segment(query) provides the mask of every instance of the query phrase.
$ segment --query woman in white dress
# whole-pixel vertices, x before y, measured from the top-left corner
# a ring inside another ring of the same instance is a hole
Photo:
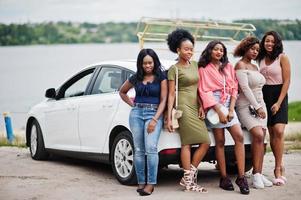
[[[252,145],[251,143],[253,168],[252,177],[252,183],[254,188],[261,189],[265,187],[270,187],[273,185],[262,173],[264,153],[264,141],[266,130],[267,121],[266,108],[263,97],[262,88],[265,83],[265,78],[259,71],[257,66],[251,62],[257,58],[259,51],[259,40],[255,37],[249,36],[241,41],[234,51],[234,57],[242,57],[236,64],[235,68],[239,86],[239,95],[236,104],[236,108],[239,119],[241,123],[250,133],[252,137]]]

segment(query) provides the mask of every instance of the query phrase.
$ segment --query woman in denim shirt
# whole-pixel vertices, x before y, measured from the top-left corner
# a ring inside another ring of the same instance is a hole
[[[165,108],[167,96],[167,81],[162,69],[161,64],[157,55],[152,49],[142,49],[139,54],[137,60],[137,72],[126,81],[122,86],[120,90],[120,95],[123,100],[132,107],[129,118],[130,129],[132,131],[134,143],[134,164],[138,182],[137,192],[142,196],[149,195],[153,192],[157,179],[158,162],[159,162],[157,147],[158,142],[163,123],[163,118],[162,114]],[[134,103],[126,93],[134,86],[136,94],[134,101]],[[145,174],[145,166],[147,166],[147,170]]]

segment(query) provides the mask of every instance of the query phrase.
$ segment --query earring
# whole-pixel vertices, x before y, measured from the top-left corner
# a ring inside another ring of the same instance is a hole
[[[177,54],[180,55],[180,52],[178,50]]]

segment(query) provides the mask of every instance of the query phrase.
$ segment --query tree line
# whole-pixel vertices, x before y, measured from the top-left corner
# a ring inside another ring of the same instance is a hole
[[[49,22],[45,23],[37,23],[15,24],[0,24],[0,46],[17,45],[51,44],[64,44],[87,43],[110,43],[133,42],[138,42],[136,31],[137,23],[115,23],[111,22],[98,24],[88,23],[57,22],[57,23]],[[232,22],[252,23],[257,29],[254,34],[260,39],[266,31],[273,30],[278,31],[284,40],[301,40],[301,20],[281,20],[260,19],[256,20],[236,20]]]

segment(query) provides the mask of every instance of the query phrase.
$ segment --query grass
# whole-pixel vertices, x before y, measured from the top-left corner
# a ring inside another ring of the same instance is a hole
[[[297,133],[290,134],[286,136],[285,137],[285,143],[284,148],[285,152],[288,152],[290,150],[300,150],[301,148],[301,132],[297,132]]]
[[[297,133],[290,134],[286,136],[285,137],[285,141],[296,141],[301,142],[301,132]]]
[[[284,153],[289,153],[290,151],[297,150],[301,150],[301,142],[299,141],[285,141],[284,148]],[[272,152],[271,148],[268,142],[266,149],[266,152]]]
[[[27,147],[25,141],[24,137],[19,136],[15,136],[12,142],[11,143],[8,141],[6,137],[2,136],[0,136],[0,147],[3,146],[12,146],[16,147],[25,148]]]
[[[296,121],[301,121],[301,101],[297,101],[289,103],[288,108],[288,117],[289,121],[293,122]]]
[[[297,133],[290,134],[286,136],[285,135],[284,148],[284,152],[287,153],[292,150],[300,150],[301,148],[301,132],[297,132]],[[271,148],[269,142],[269,140],[267,146],[266,150],[267,152],[271,152]]]

